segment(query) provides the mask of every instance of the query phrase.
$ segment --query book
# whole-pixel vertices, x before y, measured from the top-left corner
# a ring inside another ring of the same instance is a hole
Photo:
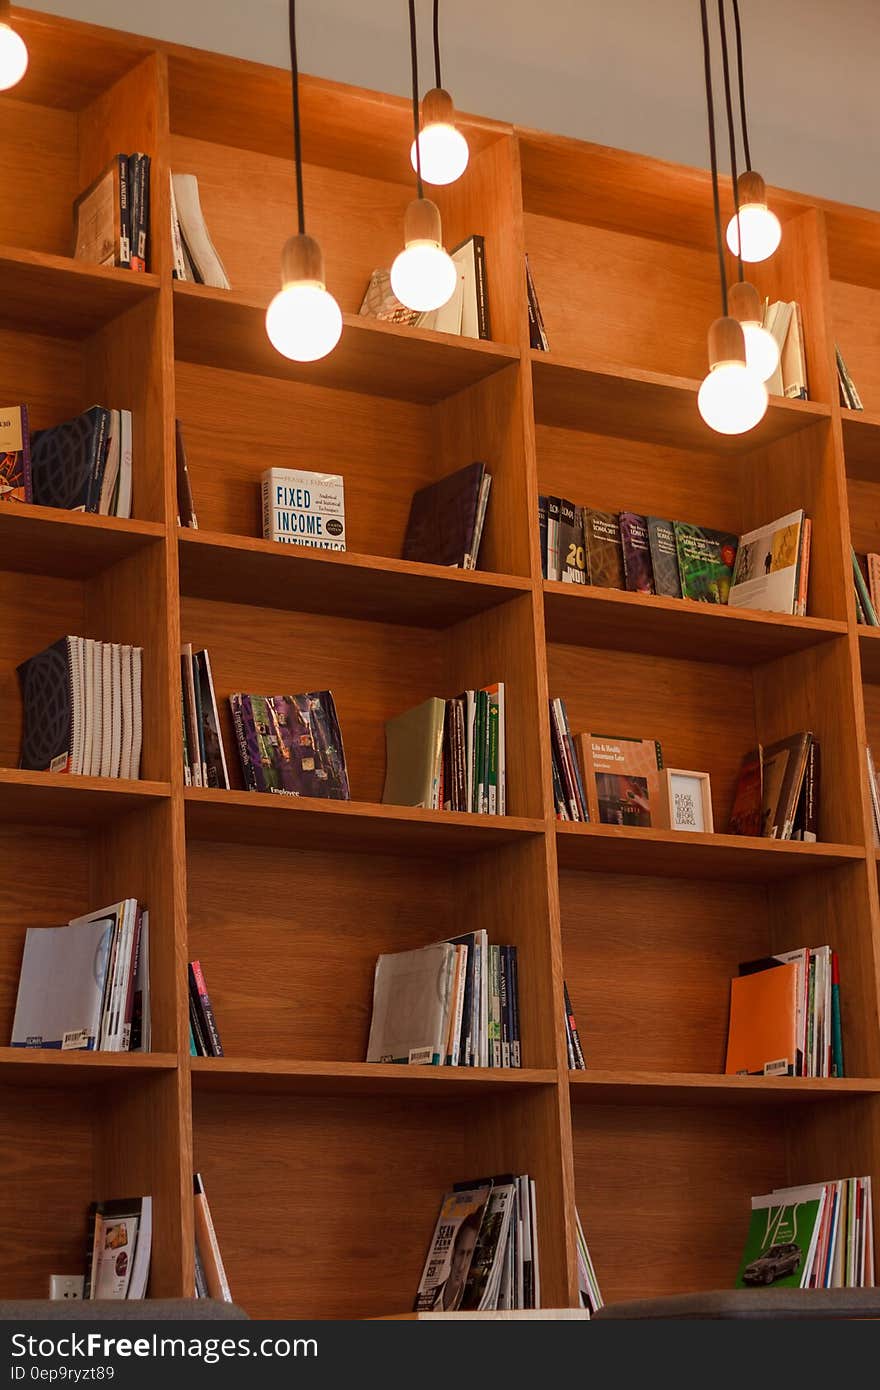
[[[798,301],[778,301],[765,304],[763,325],[774,337],[780,352],[780,360],[775,372],[767,382],[768,393],[792,399],[808,399],[807,374],[801,306]]]
[[[471,1187],[450,1191],[444,1196],[414,1303],[414,1311],[440,1310],[453,1311],[460,1307],[492,1188],[490,1181]]]
[[[188,987],[202,1026],[202,1034],[210,1050],[205,1055],[220,1057],[224,1055],[221,1041],[212,1004],[208,992],[200,960],[188,962]]]
[[[234,693],[229,698],[246,789],[279,794],[349,800],[350,792],[341,733],[332,693],[327,690],[303,694],[271,696]]]
[[[412,309],[402,303],[393,292],[390,282],[390,271],[386,269],[378,269],[373,271],[359,310],[360,316],[371,317],[382,321],[412,326],[421,326],[426,317],[425,312]]]
[[[547,557],[546,562],[547,578],[557,582],[560,578],[559,531],[561,500],[558,496],[548,495],[546,500],[547,508],[547,536],[546,545]],[[589,573],[589,562],[588,555],[585,550],[586,569]]]
[[[415,708],[386,721],[386,773],[382,801],[386,804],[440,809],[442,757],[446,716],[446,701],[431,697]]]
[[[415,492],[412,500],[402,550],[402,559],[410,561],[470,569],[476,568],[491,478],[483,462],[476,461]]]
[[[84,1282],[84,1299],[125,1299],[142,1300],[146,1294],[149,1278],[152,1238],[152,1198],[147,1196],[92,1203],[89,1209],[86,1272]]]
[[[203,785],[215,788],[228,789],[230,784],[221,731],[211,665],[208,651],[203,649],[192,654],[194,685],[199,697],[197,705],[200,728],[199,742],[202,758]]]
[[[541,556],[542,574],[543,579],[548,579],[548,551],[547,547],[548,535],[548,499],[546,495],[538,495],[539,543]],[[584,523],[581,515],[581,529]]]
[[[739,540],[728,602],[731,607],[748,608],[793,615],[797,609],[802,533],[805,520],[804,511],[800,509],[743,535]]]
[[[196,1172],[193,1178],[194,1216],[196,1253],[203,1272],[208,1296],[227,1303],[233,1301],[208,1200],[202,1175]]]
[[[646,517],[648,538],[655,592],[659,595],[677,598],[682,598],[682,591],[674,526],[672,522],[655,516]]]
[[[95,1050],[99,1043],[107,974],[116,921],[112,916],[79,925],[27,929],[10,1046],[66,1050]]]
[[[342,551],[346,550],[345,529],[344,478],[340,475],[271,467],[261,475],[262,526],[264,539],[290,544],[298,544],[321,549]]]
[[[674,521],[674,528],[682,593],[683,597],[697,601],[725,605],[728,601],[739,539],[727,533]]]
[[[807,1287],[825,1196],[825,1186],[819,1185],[814,1188],[784,1191],[753,1197],[751,1201],[752,1213],[744,1251],[735,1283],[736,1287],[768,1286],[781,1287]]]
[[[150,179],[151,159],[149,155],[139,152],[129,156],[129,182],[131,193],[131,269],[145,273],[149,267],[150,195]]]
[[[99,507],[110,423],[110,411],[96,404],[75,418],[53,427],[33,432],[30,443],[33,502],[38,505],[96,513]]]
[[[525,257],[528,314],[530,345],[532,349],[542,351],[549,351],[549,343],[531,270],[528,253]]]
[[[509,1182],[500,1177],[494,1178],[459,1306],[463,1309],[483,1310],[496,1307],[500,1291],[504,1262],[506,1257],[510,1224],[515,1212],[517,1185],[511,1174]]]
[[[23,705],[23,726],[20,766],[26,769],[56,772],[82,772],[82,750],[84,703],[76,644],[81,639],[65,636],[42,652],[21,664],[17,669]]]
[[[659,773],[663,766],[662,748],[657,740],[581,734],[576,739],[588,801],[589,818],[595,823],[641,827],[649,827],[656,822],[661,809]]]
[[[620,512],[619,521],[626,590],[650,595],[656,592],[654,578],[647,519],[632,512]]]
[[[463,279],[461,310],[461,336],[490,340],[491,336],[484,236],[473,234],[452,250],[450,256],[460,271]]]
[[[33,498],[28,410],[26,405],[0,407],[0,503],[31,503]]]
[[[564,820],[587,821],[590,817],[584,782],[574,745],[564,701],[560,699],[550,699],[550,719],[553,780],[557,817]]]
[[[625,589],[624,563],[618,515],[589,508],[583,508],[586,557],[590,583],[595,586],[618,589]]]
[[[175,447],[178,524],[185,528],[198,529],[198,525],[189,473],[183,432],[180,420],[175,419]]]
[[[576,1210],[576,1233],[579,1294],[581,1306],[593,1313],[597,1312],[604,1304],[579,1214]]]
[[[812,735],[808,732],[794,734],[762,749],[762,832],[765,837],[784,839],[791,839],[794,827],[794,819],[804,777]]]
[[[869,589],[869,575],[866,556],[861,555],[852,550],[851,558],[857,607],[859,614],[859,621],[872,626],[880,626],[880,621],[871,599]]]
[[[74,258],[102,266],[131,267],[131,212],[128,157],[122,153],[112,158],[102,171],[74,202]]]
[[[755,749],[749,751],[744,757],[735,790],[733,803],[727,827],[727,834],[761,836],[763,832],[763,751],[760,745]]]
[[[843,407],[860,411],[864,409],[860,396],[843,359],[839,346],[835,343],[835,348],[840,402]]]
[[[201,283],[217,288],[229,289],[230,285],[224,266],[209,234],[200,201],[198,181],[196,175],[173,173],[172,177],[175,205],[180,230],[182,247]]]
[[[735,977],[731,980],[730,1013],[725,1074],[794,1075],[797,1043],[796,1026],[798,1007],[798,972],[796,964],[792,963]]]
[[[567,499],[560,499],[558,525],[558,560],[559,578],[561,582],[582,585],[587,581],[582,509],[576,506]]]
[[[569,1068],[573,1070],[586,1070],[584,1055],[568,988],[567,983],[563,980],[565,1017],[569,1059]]]
[[[379,955],[374,972],[373,1008],[366,1061],[430,1065],[444,1065],[447,1056],[446,1041],[449,1028],[449,1010],[457,948],[448,941],[416,950]]]
[[[814,843],[818,840],[821,775],[821,751],[819,742],[815,737],[811,737],[807,755],[806,765],[795,817],[792,839]]]

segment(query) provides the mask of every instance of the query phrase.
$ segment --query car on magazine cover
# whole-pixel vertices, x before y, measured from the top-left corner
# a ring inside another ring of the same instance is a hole
[[[742,1279],[745,1284],[760,1285],[768,1285],[784,1277],[796,1273],[800,1266],[802,1258],[802,1250],[796,1243],[774,1244],[761,1256],[747,1265],[743,1271]]]

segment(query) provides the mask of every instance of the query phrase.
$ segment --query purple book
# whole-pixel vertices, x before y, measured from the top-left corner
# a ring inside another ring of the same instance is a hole
[[[246,788],[250,790],[297,796],[350,800],[350,793],[341,734],[331,691],[323,691],[291,696],[231,695],[230,701]]]
[[[646,594],[655,594],[655,588],[647,522],[645,517],[629,512],[620,512],[619,522],[623,554],[626,590]]]

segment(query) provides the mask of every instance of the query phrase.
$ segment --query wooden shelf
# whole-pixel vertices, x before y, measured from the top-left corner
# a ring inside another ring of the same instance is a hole
[[[863,411],[856,411],[843,408],[841,412],[846,472],[849,477],[866,481],[880,482],[880,414]]]
[[[170,784],[161,782],[88,777],[13,769],[0,769],[0,823],[89,827],[114,823],[119,817],[170,796]]]
[[[95,266],[67,257],[29,251],[0,245],[0,327],[76,340],[83,339],[157,292],[159,281],[156,275]]]
[[[726,437],[711,430],[700,417],[697,407],[698,381],[625,367],[614,367],[584,359],[563,358],[533,350],[531,354],[536,418],[538,423],[709,452],[743,453],[764,446],[830,417],[830,407],[813,402],[789,401],[773,396],[763,421],[748,434]]]
[[[544,606],[548,641],[734,665],[756,665],[846,634],[846,623],[832,620],[793,617],[670,598],[544,581]]]
[[[121,1053],[66,1051],[18,1048],[3,1046],[0,1050],[0,1085],[30,1087],[93,1087],[121,1082],[132,1085],[137,1077],[176,1070],[179,1061],[175,1053]]]
[[[799,842],[659,829],[638,829],[599,824],[557,822],[557,854],[560,867],[606,873],[622,873],[669,878],[728,880],[757,883],[775,881],[864,860],[866,851],[860,846]]]
[[[368,803],[323,800],[234,791],[188,788],[185,793],[187,834],[190,839],[273,846],[456,857],[474,853],[543,833],[544,823],[540,820],[436,811]]]
[[[407,1097],[454,1097],[463,1101],[539,1086],[556,1085],[557,1073],[550,1069],[487,1069],[455,1067],[424,1067],[358,1063],[307,1062],[223,1057],[191,1059],[193,1087],[199,1090],[239,1091],[247,1094],[273,1092],[335,1096],[379,1095]]]
[[[90,578],[164,536],[164,529],[160,524],[75,513],[53,508],[26,505],[7,505],[0,508],[0,566],[3,570],[73,579]]]
[[[457,570],[382,557],[325,551],[264,540],[191,530],[179,531],[180,584],[183,595],[237,603],[255,601],[261,606],[442,629],[531,590],[529,580],[472,571]]]
[[[722,1104],[741,1105],[769,1105],[831,1102],[880,1092],[880,1078],[842,1078],[762,1077],[690,1073],[593,1070],[569,1072],[572,1103],[577,1104],[690,1105]]]
[[[874,684],[880,683],[880,628],[859,624],[858,629],[858,636],[862,677],[864,681]]]
[[[438,402],[490,376],[519,359],[518,350],[512,346],[404,327],[345,313],[342,340],[331,355],[317,363],[294,363],[278,354],[266,336],[264,323],[266,304],[232,292],[175,281],[174,289],[176,358],[213,367],[426,404]]]

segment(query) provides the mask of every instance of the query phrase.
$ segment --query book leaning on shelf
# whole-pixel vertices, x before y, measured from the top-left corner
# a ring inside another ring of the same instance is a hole
[[[874,1245],[871,1177],[848,1178],[797,1187],[779,1188],[751,1199],[752,1212],[744,1251],[734,1286],[739,1287],[849,1288],[874,1287]]]
[[[419,949],[380,955],[375,966],[372,1015],[366,1062],[418,1065],[519,1068],[521,1056],[517,947],[489,945],[486,930],[479,930]]]
[[[31,433],[29,446],[30,464],[30,494],[22,499],[38,505],[128,519],[132,512],[132,412],[95,405],[71,420]]]
[[[880,555],[873,553],[859,553],[851,549],[854,597],[857,620],[860,624],[876,627],[880,624],[880,560]]]
[[[779,363],[774,373],[766,382],[768,393],[790,399],[808,399],[808,383],[801,308],[798,301],[777,301],[773,303],[765,301],[763,326],[773,337],[779,350]]]
[[[198,959],[189,963],[187,970],[190,1032],[190,1056],[222,1057],[224,1054],[213,1006],[208,992],[202,965]]]
[[[843,1077],[844,1069],[840,1000],[840,978],[837,952],[827,945],[813,948],[804,947],[739,964],[739,974],[731,980],[730,1014],[725,1074],[819,1077]]]
[[[195,1298],[210,1298],[225,1302],[233,1301],[208,1200],[202,1175],[197,1172],[193,1178],[195,1247]]]
[[[479,339],[491,338],[484,237],[473,234],[449,253],[458,271],[455,287],[448,301],[438,309],[427,311],[410,310],[394,295],[388,269],[373,270],[358,314],[387,322]]]
[[[528,254],[525,255],[525,263],[527,300],[530,349],[547,352],[550,347],[530,265]]]
[[[469,690],[450,700],[433,697],[413,709],[386,721],[386,774],[382,800],[384,804],[423,807],[427,809],[501,815],[506,814],[506,728],[504,683],[497,683],[480,690]]]
[[[11,1040],[12,1047],[117,1052],[151,1051],[151,1034],[149,943],[149,913],[132,897],[57,927],[27,928]]]
[[[147,1294],[150,1269],[153,1217],[151,1196],[93,1202],[89,1209],[83,1298],[87,1300],[114,1299],[143,1300]]]
[[[319,691],[297,695],[271,696],[236,693],[229,697],[246,790],[293,796],[350,800],[350,791],[341,732],[331,691]]]
[[[767,746],[759,745],[744,756],[736,787],[726,833],[815,843],[819,836],[821,776],[821,744],[813,733],[804,731]]]
[[[419,490],[413,496],[401,555],[404,560],[474,570],[477,565],[487,510],[492,478],[483,462],[476,461]]]
[[[184,782],[186,786],[192,786],[228,789],[230,785],[208,650],[193,651],[191,644],[182,644],[181,649],[181,686],[183,721],[182,725]]]
[[[840,403],[842,407],[859,411],[864,409],[859,393],[849,373],[839,347],[835,344],[838,386]]]
[[[415,1312],[541,1308],[539,1249],[535,1180],[526,1175],[507,1173],[456,1184],[443,1198],[414,1304]]]
[[[568,1066],[570,1070],[587,1070],[583,1050],[567,984],[563,980],[564,996],[564,1009]]]
[[[17,668],[23,704],[23,727],[20,766],[25,769],[136,780],[140,774],[142,731],[142,648],[67,635]]]
[[[106,267],[113,266],[144,272],[148,269],[150,256],[150,156],[140,153],[116,155],[88,188],[74,202],[75,239],[74,258]]]
[[[173,278],[227,290],[231,288],[224,266],[209,234],[200,201],[198,181],[196,175],[170,173],[170,207],[173,265]]]

